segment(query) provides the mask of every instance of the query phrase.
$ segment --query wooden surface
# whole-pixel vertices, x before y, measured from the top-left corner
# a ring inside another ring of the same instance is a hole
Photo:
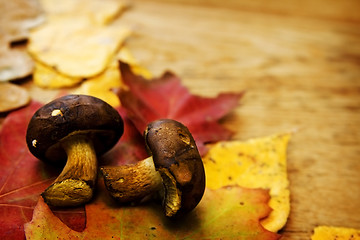
[[[350,1],[320,0],[299,2],[294,0],[274,1],[258,0],[254,1],[234,0],[225,1],[157,0],[139,0],[133,2],[132,7],[125,12],[117,22],[131,25],[136,31],[126,44],[141,63],[157,76],[169,68],[183,79],[183,83],[194,93],[206,96],[214,96],[221,92],[246,90],[246,94],[238,108],[222,122],[236,132],[235,138],[244,140],[297,129],[288,148],[288,173],[290,181],[291,201],[291,213],[287,224],[282,232],[284,239],[310,239],[313,228],[319,225],[327,225],[360,228],[360,39],[360,2],[356,0]],[[46,93],[29,82],[24,83],[34,98],[43,101],[55,95],[56,91]]]

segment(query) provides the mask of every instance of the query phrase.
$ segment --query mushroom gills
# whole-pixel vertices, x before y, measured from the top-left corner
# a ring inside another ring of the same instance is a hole
[[[174,216],[177,214],[181,207],[181,191],[177,186],[177,182],[174,177],[169,171],[168,169],[164,168],[159,168],[158,171],[161,174],[163,182],[164,188],[164,192],[163,205],[166,217],[170,217]]]

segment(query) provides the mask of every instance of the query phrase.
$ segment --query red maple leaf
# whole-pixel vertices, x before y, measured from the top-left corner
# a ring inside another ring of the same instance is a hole
[[[117,108],[117,109],[122,118],[124,122],[124,132],[119,142],[107,153],[101,157],[101,162],[99,162],[99,166],[114,165],[121,165],[130,163],[134,163],[140,160],[142,160],[149,156],[146,150],[144,139],[142,135],[135,127],[132,121],[128,117],[125,109],[121,107]]]
[[[31,220],[34,208],[38,200],[40,194],[50,185],[59,174],[62,169],[56,169],[34,157],[29,151],[26,145],[25,137],[28,123],[36,110],[43,105],[33,101],[29,106],[9,114],[3,123],[0,132],[0,233],[0,239],[25,239],[23,225]],[[99,159],[99,165],[119,165],[138,161],[147,157],[144,141],[142,136],[133,125],[122,108],[117,108],[124,121],[124,133],[122,137],[115,147]],[[85,216],[84,207],[77,208],[52,208],[53,213],[74,230],[81,231],[85,228]]]
[[[126,110],[137,129],[141,132],[144,131],[148,123],[157,119],[168,118],[176,120],[182,123],[188,127],[194,138],[201,153],[205,153],[205,143],[227,140],[231,137],[232,132],[220,125],[218,121],[222,118],[238,105],[239,100],[242,96],[244,92],[236,93],[223,93],[214,98],[210,98],[193,95],[181,84],[181,80],[174,74],[170,72],[165,72],[160,78],[156,78],[149,81],[140,76],[134,74],[127,63],[120,62],[120,71],[124,82],[129,88],[129,90],[119,90],[118,94],[122,105]]]
[[[48,187],[59,173],[61,169],[56,169],[40,161],[30,154],[27,148],[25,138],[27,126],[32,114],[42,105],[34,102],[27,107],[11,113],[7,116],[2,125],[0,132],[0,233],[0,239],[25,239],[23,228],[23,224],[31,220],[33,211],[41,192]],[[53,209],[54,213],[63,221],[65,222],[75,230],[82,230],[85,226],[85,218],[84,207],[73,209]]]

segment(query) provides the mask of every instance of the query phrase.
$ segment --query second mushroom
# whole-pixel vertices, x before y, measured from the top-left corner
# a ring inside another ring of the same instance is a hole
[[[152,156],[135,164],[119,166],[107,166],[100,169],[104,178],[105,184],[111,196],[121,203],[130,202],[138,202],[157,194],[161,196],[165,215],[168,217],[175,217],[183,215],[195,208],[202,198],[205,188],[205,174],[202,160],[190,131],[182,123],[169,119],[162,119],[150,123],[147,127],[144,134],[146,146]]]

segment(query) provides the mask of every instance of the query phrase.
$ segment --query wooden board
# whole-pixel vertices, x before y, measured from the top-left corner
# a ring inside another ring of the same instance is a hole
[[[284,239],[309,239],[313,228],[319,225],[327,225],[360,228],[360,62],[360,1],[328,1],[322,0],[298,2],[294,0],[278,1],[256,1],[234,0],[225,1],[155,0],[137,0],[131,6],[115,24],[130,24],[134,29],[134,34],[126,43],[143,66],[147,67],[155,75],[159,75],[166,70],[171,70],[181,77],[184,83],[194,93],[207,96],[213,96],[221,92],[246,90],[246,94],[240,106],[224,121],[225,125],[236,132],[235,138],[243,140],[297,129],[288,148],[288,168],[291,196],[291,213],[287,224],[283,231]],[[33,97],[44,102],[56,95],[56,91],[44,91],[34,86],[29,82],[24,82]]]

